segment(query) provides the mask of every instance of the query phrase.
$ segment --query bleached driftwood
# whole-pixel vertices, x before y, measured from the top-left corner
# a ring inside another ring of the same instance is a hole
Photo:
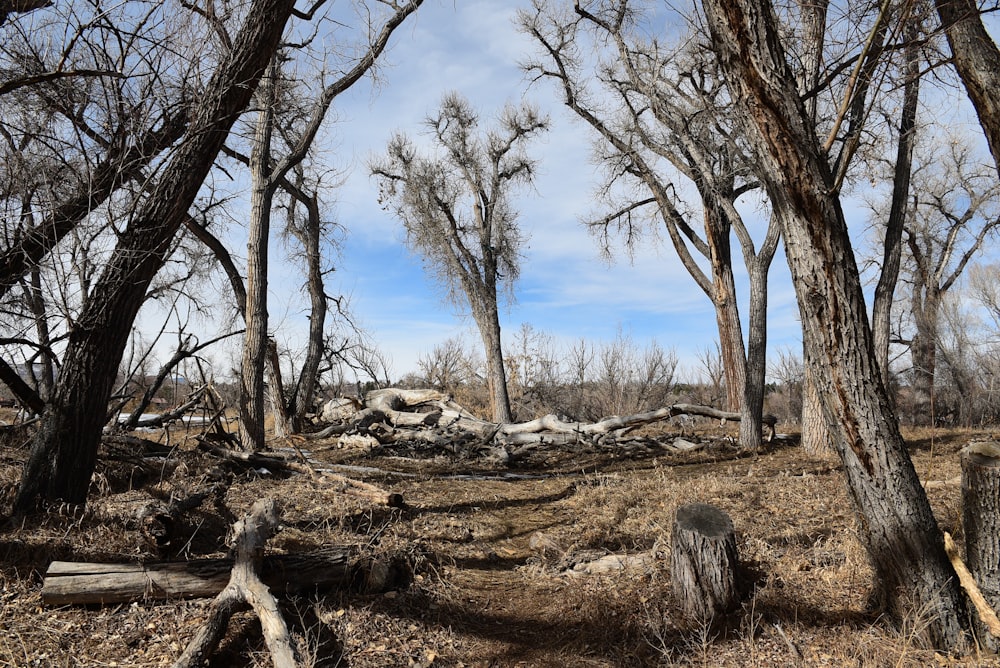
[[[684,415],[708,417],[725,421],[740,421],[740,413],[719,410],[712,407],[680,403],[643,413],[625,416],[613,416],[591,423],[568,421],[550,414],[526,422],[502,424],[479,419],[452,400],[447,394],[434,390],[411,390],[387,388],[370,392],[365,396],[364,407],[349,413],[347,400],[334,400],[342,420],[341,425],[332,425],[320,433],[327,437],[337,434],[363,433],[373,436],[382,444],[405,440],[438,444],[454,441],[457,435],[468,435],[484,442],[504,446],[521,446],[533,444],[569,444],[581,442],[606,441],[617,438],[641,426]],[[766,414],[763,418],[767,440],[773,437],[776,418]]]

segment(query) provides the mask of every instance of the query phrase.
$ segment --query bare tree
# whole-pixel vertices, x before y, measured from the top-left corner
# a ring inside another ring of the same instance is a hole
[[[423,0],[384,3],[388,16],[379,18],[371,11],[366,29],[372,38],[358,58],[331,82],[321,87],[314,100],[304,106],[291,83],[280,81],[282,56],[276,55],[258,92],[258,113],[251,140],[249,156],[229,147],[226,152],[249,167],[251,178],[251,211],[248,233],[246,304],[242,310],[247,326],[241,365],[240,439],[244,449],[257,450],[264,447],[265,377],[267,372],[270,386],[276,433],[283,436],[290,427],[276,345],[269,335],[267,307],[269,236],[275,194],[281,189],[307,207],[313,206],[300,184],[289,180],[289,176],[307,157],[328,110],[337,97],[352,86],[371,70],[397,28],[421,6]],[[326,307],[321,274],[314,265],[308,268],[308,281],[316,326],[310,328],[310,355],[305,368],[313,375],[318,370]],[[319,229],[314,232],[313,258],[317,256]],[[308,224],[320,225],[318,217],[307,217]],[[278,156],[279,143],[285,144],[285,154]]]
[[[916,396],[915,408],[918,414],[933,417],[935,410],[934,384],[937,352],[939,344],[938,323],[944,298],[955,285],[972,259],[995,234],[1000,222],[1000,187],[994,166],[978,159],[967,138],[950,133],[926,142],[913,178],[912,197],[904,231],[907,260],[904,270],[909,288],[909,310],[913,327],[912,338],[900,342],[909,345],[912,364],[913,390]]]
[[[479,137],[479,118],[468,102],[455,92],[444,96],[439,113],[425,122],[441,156],[422,157],[410,139],[399,133],[389,142],[385,157],[371,164],[372,174],[379,182],[381,202],[405,224],[408,244],[425,258],[428,268],[435,273],[454,304],[467,304],[477,325],[486,353],[493,418],[500,423],[512,421],[502,349],[498,300],[504,290],[510,291],[519,274],[519,254],[523,241],[512,200],[515,187],[532,183],[535,164],[524,151],[527,143],[547,127],[547,120],[529,106],[504,108],[495,128]]]
[[[150,184],[125,225],[71,333],[61,374],[33,442],[15,502],[15,512],[30,511],[40,498],[83,504],[94,467],[111,388],[133,323],[149,285],[162,263],[236,117],[245,109],[268,62],[274,54],[294,4],[288,0],[258,0],[249,5],[230,52],[221,61],[191,110],[189,132],[173,151],[155,182]]]
[[[726,73],[731,94],[745,113],[747,140],[764,169],[760,172],[773,207],[780,220],[803,325],[807,362],[814,369],[835,449],[842,460],[854,504],[863,521],[860,535],[874,566],[880,592],[891,609],[902,614],[906,601],[936,613],[928,622],[927,635],[936,646],[952,650],[962,644],[965,621],[963,596],[944,550],[942,536],[903,442],[882,378],[867,317],[861,284],[839,195],[839,184],[815,125],[807,113],[787,59],[783,29],[769,0],[705,1],[703,7],[712,38],[712,47]]]
[[[671,49],[658,39],[647,36],[639,3],[621,0],[575,4],[573,13],[557,11],[554,3],[537,0],[532,10],[520,13],[521,28],[538,42],[545,58],[525,65],[532,75],[553,80],[564,92],[566,105],[593,129],[599,139],[595,154],[609,176],[601,199],[607,199],[616,186],[625,192],[624,199],[589,224],[604,236],[615,225],[632,245],[640,236],[637,225],[645,209],[658,217],[685,269],[715,306],[729,408],[742,411],[741,441],[748,448],[760,447],[766,358],[767,275],[779,240],[779,225],[771,220],[758,247],[736,203],[756,188],[758,183],[731,128],[730,103],[716,65],[697,40],[689,40],[684,48]],[[732,253],[732,237],[736,237],[750,281],[748,338],[745,345],[739,309]],[[700,196],[700,208],[689,207],[680,193],[692,186]]]

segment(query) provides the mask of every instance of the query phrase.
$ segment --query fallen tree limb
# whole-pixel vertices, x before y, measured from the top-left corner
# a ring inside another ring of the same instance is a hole
[[[387,491],[375,485],[355,480],[334,473],[313,468],[310,464],[291,461],[279,453],[243,452],[226,448],[200,440],[199,448],[216,456],[229,460],[247,464],[251,466],[301,473],[309,476],[318,484],[329,485],[342,493],[362,498],[391,507],[404,507],[405,503],[402,495]]]
[[[294,668],[296,663],[287,626],[278,609],[276,600],[258,576],[265,542],[280,530],[280,512],[277,503],[271,499],[261,499],[254,504],[248,516],[234,525],[234,544],[236,559],[229,582],[210,607],[207,621],[197,632],[181,656],[174,664],[174,668],[188,668],[202,664],[204,660],[216,647],[224,634],[233,613],[245,604],[249,604],[259,616],[265,641],[270,650],[275,668]]]
[[[980,620],[994,637],[1000,639],[1000,619],[986,600],[972,575],[962,560],[957,547],[949,533],[945,532],[944,536],[946,552],[959,578],[960,583],[977,611]]]

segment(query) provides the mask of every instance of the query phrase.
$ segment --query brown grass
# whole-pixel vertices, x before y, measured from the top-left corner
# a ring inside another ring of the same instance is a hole
[[[284,506],[285,529],[270,543],[271,550],[295,552],[335,543],[363,544],[371,551],[406,556],[414,569],[413,581],[404,589],[380,595],[316,594],[285,602],[285,611],[306,665],[364,667],[411,666],[1000,666],[994,656],[945,657],[919,646],[920,628],[929,615],[916,610],[896,629],[868,608],[873,576],[856,535],[855,521],[836,461],[808,457],[790,443],[752,457],[725,445],[687,456],[673,455],[656,444],[668,433],[650,432],[642,448],[565,448],[542,451],[513,470],[532,477],[508,479],[479,456],[414,450],[344,451],[328,441],[308,444],[315,458],[328,463],[370,466],[411,475],[368,475],[367,480],[404,494],[406,509],[380,508],[296,478],[236,471],[223,502],[230,513],[241,516],[258,497],[275,496]],[[142,475],[125,464],[102,463],[87,510],[36,515],[0,532],[0,666],[162,666],[175,660],[205,614],[209,601],[142,602],[99,608],[42,606],[39,595],[43,572],[51,560],[128,561],[222,555],[228,522],[218,507],[207,504],[187,517],[183,542],[166,555],[156,555],[131,523],[134,510],[150,498],[195,489],[217,463],[184,444],[181,467],[163,479]],[[669,531],[677,505],[697,501],[715,504],[730,514],[738,531],[740,553],[753,576],[754,591],[721,629],[701,627],[680,620],[670,595]],[[957,452],[973,435],[955,431],[912,433],[913,458],[923,480],[946,481],[959,475]],[[270,665],[257,622],[247,613],[236,618],[212,665]],[[647,567],[601,575],[570,576],[565,569],[607,553],[652,553],[657,558]],[[0,445],[0,502],[9,507],[26,452],[16,438]],[[960,533],[960,488],[954,484],[933,486],[928,493],[943,529]],[[480,479],[456,478],[469,472],[483,475]]]

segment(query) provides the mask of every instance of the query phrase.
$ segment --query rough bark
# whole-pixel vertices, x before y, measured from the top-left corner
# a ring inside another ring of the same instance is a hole
[[[812,455],[828,455],[833,452],[830,430],[823,412],[823,407],[816,376],[828,372],[825,368],[816,369],[810,363],[807,351],[803,345],[804,362],[804,375],[802,385],[801,445],[804,451]]]
[[[990,441],[973,443],[963,449],[961,455],[962,473],[963,521],[965,540],[966,561],[969,571],[989,606],[995,611],[1000,609],[1000,515],[1000,443]],[[983,632],[988,630],[980,626],[979,638],[992,651],[1000,650],[1000,638]]]
[[[740,3],[706,0],[704,6],[714,51],[721,61],[733,96],[744,109],[749,143],[763,166],[768,194],[782,225],[785,246],[803,325],[805,344],[817,377],[824,412],[831,427],[834,445],[843,462],[852,499],[861,520],[860,536],[874,567],[880,594],[895,614],[906,614],[907,604],[937,612],[927,625],[927,635],[935,646],[952,651],[963,644],[964,602],[943,544],[943,539],[902,439],[883,383],[875,353],[859,276],[835,182],[788,67],[774,9],[767,0],[748,0]]]
[[[962,80],[968,95],[975,108],[998,170],[1000,170],[1000,51],[986,29],[975,0],[934,0],[952,52],[952,62]]]
[[[247,105],[266,64],[276,48],[294,3],[289,0],[257,0],[251,5],[230,53],[213,76],[194,110],[188,135],[180,142],[140,209],[126,228],[71,332],[60,376],[32,445],[14,507],[17,513],[29,512],[40,498],[79,504],[84,503],[93,470],[110,394],[131,328],[152,279],[162,265],[172,241],[237,116]]]
[[[705,504],[695,503],[682,506],[677,509],[671,537],[671,581],[674,594],[685,617],[697,624],[710,625],[722,616],[738,607],[741,596],[739,561],[734,527],[728,515],[716,507]]]

